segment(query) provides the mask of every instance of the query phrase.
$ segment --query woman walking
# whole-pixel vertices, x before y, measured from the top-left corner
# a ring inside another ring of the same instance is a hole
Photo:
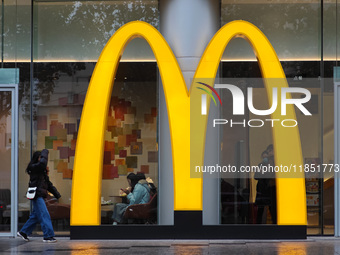
[[[37,223],[40,223],[43,233],[43,242],[47,242],[52,243],[57,241],[54,237],[54,233],[50,216],[48,211],[44,200],[47,196],[47,191],[51,192],[58,200],[61,196],[60,194],[50,181],[48,175],[47,165],[48,159],[48,150],[44,149],[45,150],[35,152],[26,170],[26,171],[30,176],[29,187],[36,187],[36,192],[35,196],[32,200],[33,204],[33,210],[28,220],[22,228],[17,234],[19,236],[25,241],[29,241],[28,236],[31,235]]]

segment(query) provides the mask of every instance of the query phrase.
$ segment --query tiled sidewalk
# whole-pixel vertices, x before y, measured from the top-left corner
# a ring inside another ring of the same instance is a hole
[[[240,255],[247,254],[271,254],[289,255],[302,254],[326,254],[324,255],[340,254],[340,239],[332,237],[309,238],[306,240],[289,241],[265,240],[81,240],[71,240],[68,238],[58,238],[58,243],[43,243],[41,237],[34,237],[30,238],[30,242],[26,242],[19,238],[0,237],[0,254],[45,254],[49,255],[56,254],[148,254],[184,254],[188,255],[201,254],[236,254]]]

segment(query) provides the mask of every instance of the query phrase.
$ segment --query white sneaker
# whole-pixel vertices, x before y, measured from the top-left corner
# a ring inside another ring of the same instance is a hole
[[[29,241],[29,240],[26,234],[22,232],[18,231],[20,232],[17,232],[17,235],[27,242]]]
[[[53,237],[48,237],[50,238],[45,238],[44,237],[43,242],[52,243],[57,242],[57,240]]]

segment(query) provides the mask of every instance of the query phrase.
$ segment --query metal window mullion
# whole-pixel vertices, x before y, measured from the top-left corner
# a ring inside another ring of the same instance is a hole
[[[340,128],[339,121],[338,105],[339,103],[338,92],[338,88],[340,84],[340,83],[335,83],[334,86],[334,142],[334,164],[339,164],[339,160],[338,156],[339,150],[339,126]],[[340,213],[339,192],[340,188],[339,177],[340,173],[334,171],[334,222],[335,228],[334,235],[339,238],[340,234],[339,223],[340,217],[339,213]]]
[[[15,150],[14,148],[15,144],[14,137],[14,133],[13,131],[15,127],[14,118],[15,120],[14,111],[14,93],[13,89],[10,89],[11,93],[11,235],[13,236],[14,231],[15,217],[15,212],[14,205],[16,201],[15,200],[15,191],[16,187],[15,185],[15,181],[16,175],[15,177],[14,162],[14,154]]]
[[[17,188],[18,186],[18,167],[17,160],[18,162],[17,145],[18,139],[17,112],[18,94],[16,84],[9,90],[12,93],[11,98],[11,136],[11,234],[14,238],[17,228],[18,224],[18,198],[17,200],[18,194]]]
[[[14,196],[13,208],[14,214],[13,233],[12,232],[13,237],[15,236],[18,229],[18,181],[19,177],[18,172],[18,161],[19,157],[18,152],[18,140],[19,142],[18,136],[19,134],[18,116],[18,93],[19,93],[17,84],[15,84],[14,87],[13,103],[12,110],[12,115],[14,126],[12,134],[13,140],[12,145],[14,149],[14,153],[12,158],[14,162],[13,161],[14,173],[14,187],[15,187],[13,192]]]

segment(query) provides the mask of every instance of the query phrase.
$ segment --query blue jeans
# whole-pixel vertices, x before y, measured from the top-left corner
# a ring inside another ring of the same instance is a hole
[[[43,232],[44,238],[54,237],[54,233],[50,216],[48,211],[44,200],[42,197],[39,197],[34,200],[32,200],[33,202],[33,210],[28,220],[24,225],[20,231],[21,232],[25,233],[27,236],[31,235],[37,223],[40,223]]]
[[[119,222],[117,223],[122,223],[123,217],[124,214],[128,206],[128,204],[124,203],[117,203],[114,208],[112,217],[114,221]]]

